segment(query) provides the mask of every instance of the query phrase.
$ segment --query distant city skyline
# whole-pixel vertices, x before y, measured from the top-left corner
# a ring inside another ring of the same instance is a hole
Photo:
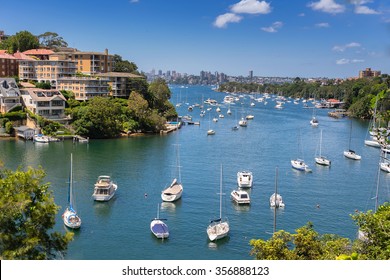
[[[56,1],[41,0],[35,1],[20,0],[17,6],[11,1],[2,3],[2,9],[13,12],[3,14],[0,29],[9,35],[25,30],[37,35],[50,31],[58,33],[70,46],[83,51],[93,51],[102,52],[107,48],[110,54],[118,54],[124,59],[135,63],[141,71],[149,73],[152,69],[197,75],[201,71],[222,72],[230,76],[246,76],[253,70],[253,76],[312,77],[346,78],[358,75],[359,71],[368,68],[390,74],[390,0],[306,0],[284,1],[234,0],[217,1],[201,0],[172,0],[168,1],[154,0],[120,0],[108,3],[102,0],[92,1],[80,1],[68,0],[66,4]],[[22,7],[26,12],[19,16],[17,12]]]

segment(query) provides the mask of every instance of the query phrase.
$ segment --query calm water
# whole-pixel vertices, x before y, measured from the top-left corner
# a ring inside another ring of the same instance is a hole
[[[178,109],[180,115],[190,114],[200,125],[188,125],[177,131],[167,135],[135,137],[112,140],[93,140],[88,144],[74,144],[70,141],[46,144],[35,144],[18,140],[0,140],[0,158],[8,168],[14,169],[19,166],[42,166],[47,172],[47,181],[51,183],[56,203],[62,207],[57,216],[56,230],[66,232],[60,215],[66,205],[68,176],[70,167],[70,153],[73,153],[76,208],[83,221],[81,229],[77,231],[65,258],[94,260],[103,259],[123,260],[131,259],[251,259],[249,241],[253,238],[269,239],[273,228],[273,211],[269,206],[269,197],[274,192],[275,168],[279,168],[278,185],[286,205],[285,209],[277,211],[277,228],[291,232],[311,221],[319,233],[334,233],[350,238],[355,238],[356,228],[350,216],[357,209],[363,211],[373,208],[380,150],[364,145],[368,122],[352,121],[351,147],[363,156],[361,161],[353,161],[343,157],[343,150],[349,147],[350,119],[334,119],[327,116],[328,110],[319,109],[314,112],[320,123],[318,128],[310,127],[309,122],[313,114],[313,109],[304,109],[302,104],[286,103],[283,110],[274,109],[275,101],[268,98],[268,104],[258,103],[252,107],[248,95],[241,99],[242,103],[231,105],[232,115],[226,115],[227,107],[221,106],[224,118],[215,123],[209,120],[216,116],[215,107],[201,119],[199,107],[188,113],[188,104],[201,103],[209,97],[221,102],[225,94],[212,91],[209,87],[196,86],[186,88],[172,87],[172,103],[184,102]],[[219,216],[219,181],[221,163],[223,167],[223,181],[224,195],[223,214],[229,218],[231,230],[229,238],[216,243],[208,242],[206,231],[209,220]],[[235,205],[230,199],[230,192],[236,188],[236,173],[240,170],[251,170],[254,175],[254,186],[250,192],[252,204],[246,207]],[[182,199],[174,204],[161,203],[160,191],[171,182],[176,170],[175,143],[180,145],[181,172],[184,191]],[[106,203],[94,202],[91,197],[95,180],[101,174],[111,175],[118,184],[118,192],[112,200]],[[157,240],[149,230],[150,220],[157,215],[157,204],[161,204],[160,217],[166,218],[171,234],[168,240]],[[318,148],[321,128],[323,132],[322,152],[332,160],[332,167],[316,166],[314,162],[315,153]],[[380,204],[389,199],[390,175],[380,172]],[[290,160],[297,157],[303,158],[313,168],[313,173],[302,173],[291,168]],[[255,116],[246,127],[235,131],[230,130],[242,116],[251,113]],[[216,131],[216,135],[207,137],[206,132],[211,127]]]

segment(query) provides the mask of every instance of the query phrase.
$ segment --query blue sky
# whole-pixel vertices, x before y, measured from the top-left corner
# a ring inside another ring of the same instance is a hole
[[[222,72],[228,75],[240,75],[247,76],[250,70],[257,76],[319,77],[342,78],[357,76],[359,71],[368,67],[390,74],[390,0],[384,0],[184,0],[135,0],[91,1],[19,0],[16,5],[14,1],[3,1],[1,9],[0,30],[4,30],[6,34],[12,35],[20,31],[27,30],[36,35],[49,31],[58,33],[71,46],[83,51],[94,51],[103,52],[106,47],[111,54],[119,54],[124,59],[134,62],[141,71],[149,72],[153,69],[162,71],[173,70],[178,72],[198,75],[201,70]]]

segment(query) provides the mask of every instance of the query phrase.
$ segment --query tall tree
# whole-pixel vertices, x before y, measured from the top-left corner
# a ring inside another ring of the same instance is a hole
[[[114,64],[113,71],[116,72],[123,72],[128,73],[139,74],[137,71],[138,68],[136,64],[127,60],[123,60],[121,56],[116,54],[115,56],[114,54]]]
[[[68,243],[72,240],[73,234],[68,232],[64,235],[58,232],[53,232],[52,229],[55,223],[55,216],[60,208],[54,203],[54,199],[49,188],[49,183],[44,184],[42,183],[45,173],[42,169],[29,169],[24,172],[20,168],[14,172],[9,170],[0,170],[0,257],[4,259],[33,260],[37,260],[61,258],[67,249]]]
[[[41,46],[46,47],[52,49],[56,49],[60,47],[67,47],[68,45],[66,41],[56,33],[52,32],[46,32],[38,36],[38,38]]]
[[[38,38],[29,32],[27,31],[21,31],[12,36],[11,36],[0,45],[0,47],[5,49],[11,54],[12,54],[18,51],[22,52],[30,49],[34,49],[39,47],[39,42]]]

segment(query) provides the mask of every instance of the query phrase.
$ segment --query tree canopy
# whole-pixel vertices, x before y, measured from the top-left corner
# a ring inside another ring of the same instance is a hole
[[[8,53],[12,54],[18,51],[23,52],[27,50],[39,48],[39,42],[38,38],[29,32],[27,31],[21,31],[10,37],[9,38],[1,42],[0,43],[0,49],[4,49],[8,51]]]
[[[390,260],[390,204],[386,203],[379,207],[375,213],[371,210],[364,213],[358,213],[351,215],[360,230],[363,234],[364,238],[358,238],[352,241],[334,234],[320,234],[314,230],[314,226],[310,222],[298,229],[292,234],[282,230],[275,232],[269,240],[254,239],[249,242],[252,247],[250,254],[259,260],[325,260],[348,259],[375,260]]]
[[[42,182],[45,176],[45,172],[41,169],[34,169],[30,168],[26,171],[22,171],[20,168],[14,172],[13,171],[0,169],[0,257],[4,259],[31,260],[40,260],[61,258],[66,251],[68,244],[73,239],[73,233],[68,232],[64,235],[58,232],[53,232],[52,229],[55,223],[55,217],[59,208],[54,202],[54,198],[49,188],[49,184]]]
[[[60,47],[67,47],[68,45],[66,41],[56,33],[54,32],[46,32],[42,34],[37,36],[41,46],[44,47],[52,49],[56,49]]]

